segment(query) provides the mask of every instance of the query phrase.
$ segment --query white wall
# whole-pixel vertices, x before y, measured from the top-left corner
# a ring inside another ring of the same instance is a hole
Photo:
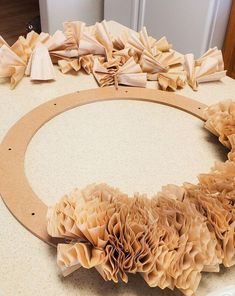
[[[183,53],[192,52],[197,56],[198,56],[205,52],[209,47],[214,46],[222,47],[227,23],[230,10],[231,0],[140,0],[144,4],[143,14],[140,18],[140,22],[139,26],[145,25],[148,29],[149,33],[157,38],[158,38],[165,34],[175,49]]]
[[[215,14],[215,22],[213,25],[210,43],[210,46],[217,46],[221,48],[223,44],[227,27],[228,19],[230,12],[232,1],[233,0],[219,0],[221,1],[217,1],[217,6]]]
[[[93,24],[97,21],[103,20],[104,4],[104,0],[39,0],[40,11],[42,31],[52,34],[57,30],[62,28],[62,22],[69,20],[80,20],[86,22],[88,25]]]
[[[106,20],[113,20],[118,22],[134,30],[138,30],[138,22],[139,4],[139,0],[104,0],[104,15]]]
[[[160,38],[161,36],[165,35],[173,45],[175,49],[183,53],[193,52],[197,57],[206,51],[209,47],[218,46],[218,48],[222,48],[232,0],[118,0],[105,0],[105,6],[104,15],[105,19],[113,19],[133,29],[140,30],[142,26],[146,26],[149,34],[156,38]]]

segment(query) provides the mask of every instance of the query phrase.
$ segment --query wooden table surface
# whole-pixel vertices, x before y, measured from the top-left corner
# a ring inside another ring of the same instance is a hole
[[[12,1],[6,0],[0,0],[0,33],[7,42],[11,45],[16,41],[19,35],[26,35],[26,24],[34,18],[39,16],[39,0],[10,0]]]

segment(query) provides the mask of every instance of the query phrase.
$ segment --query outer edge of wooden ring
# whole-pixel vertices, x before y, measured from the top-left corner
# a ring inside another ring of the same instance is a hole
[[[202,120],[206,120],[203,116],[203,111],[207,106],[195,100],[173,93],[161,91],[153,89],[146,89],[126,87],[121,87],[117,90],[113,87],[107,87],[82,91],[65,95],[49,101],[37,107],[23,117],[11,127],[0,146],[0,193],[5,204],[18,221],[33,234],[48,244],[55,245],[57,241],[53,240],[48,236],[46,226],[47,222],[46,217],[47,211],[47,207],[33,191],[26,177],[24,167],[25,154],[29,143],[37,131],[47,122],[61,113],[73,108],[94,102],[112,100],[137,100],[158,103],[170,106],[187,112],[197,117]]]

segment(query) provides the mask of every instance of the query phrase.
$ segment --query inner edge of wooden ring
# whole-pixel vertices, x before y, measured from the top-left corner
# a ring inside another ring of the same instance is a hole
[[[204,121],[203,110],[208,106],[204,104],[192,99],[176,94],[153,89],[146,89],[125,87],[121,87],[117,90],[113,87],[92,89],[65,95],[49,101],[35,108],[24,116],[11,127],[1,144],[0,149],[0,193],[4,202],[9,210],[19,222],[33,234],[45,242],[54,246],[58,243],[59,239],[52,239],[47,233],[47,207],[43,202],[33,191],[25,174],[24,165],[26,150],[31,140],[36,133],[43,125],[56,116],[66,111],[83,105],[100,101],[117,100],[131,100],[158,103],[173,107],[189,113]]]

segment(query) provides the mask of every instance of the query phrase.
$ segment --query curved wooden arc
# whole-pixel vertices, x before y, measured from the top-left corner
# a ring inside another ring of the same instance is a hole
[[[46,219],[47,207],[33,191],[26,177],[24,167],[25,154],[29,143],[36,132],[47,122],[59,114],[73,108],[98,101],[115,100],[138,100],[163,104],[177,108],[187,112],[197,117],[202,120],[205,120],[203,116],[203,111],[207,106],[201,103],[174,93],[165,92],[152,89],[145,89],[125,87],[121,87],[117,90],[112,87],[107,88],[102,88],[83,91],[62,96],[47,102],[34,109],[19,120],[8,132],[0,146],[0,192],[4,202],[16,219],[33,234],[47,243],[54,245],[56,243],[47,234],[46,226],[47,222]]]

